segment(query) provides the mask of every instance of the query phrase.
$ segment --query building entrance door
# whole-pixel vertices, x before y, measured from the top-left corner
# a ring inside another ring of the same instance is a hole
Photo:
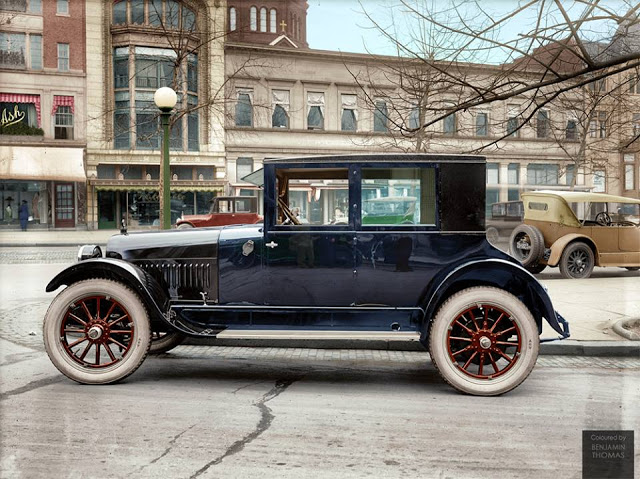
[[[75,215],[74,192],[74,183],[57,183],[55,186],[55,216],[54,227],[59,228],[70,228],[75,227]]]
[[[112,191],[98,191],[98,229],[116,229],[116,194]]]

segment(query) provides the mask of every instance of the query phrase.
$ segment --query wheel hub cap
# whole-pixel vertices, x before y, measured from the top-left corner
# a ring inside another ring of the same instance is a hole
[[[485,336],[482,336],[479,340],[479,345],[480,345],[482,349],[486,349],[490,348],[492,343],[491,339]]]
[[[104,332],[102,328],[101,327],[96,325],[97,326],[93,326],[88,330],[87,334],[90,339],[95,341],[101,338]]]

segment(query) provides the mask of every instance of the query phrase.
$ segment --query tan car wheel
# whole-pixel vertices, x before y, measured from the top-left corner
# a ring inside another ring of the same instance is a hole
[[[432,324],[429,340],[429,349],[432,361],[445,381],[458,390],[472,395],[491,396],[502,394],[513,389],[522,383],[532,371],[537,359],[539,348],[539,338],[536,323],[527,307],[514,296],[503,290],[491,287],[473,287],[461,291],[452,296],[441,307]]]
[[[589,246],[582,242],[575,242],[568,245],[562,253],[559,265],[560,271],[563,277],[569,279],[584,279],[590,276],[594,268],[595,261],[593,252]]]
[[[182,223],[176,227],[178,228],[176,229],[192,229],[195,227],[189,223]]]
[[[144,360],[148,352],[150,344],[150,325],[147,313],[138,296],[128,288],[115,281],[100,279],[92,279],[73,284],[65,289],[53,300],[44,318],[43,331],[45,348],[53,364],[67,377],[83,384],[103,384],[112,383],[123,379],[134,372]]]
[[[538,228],[529,225],[521,224],[514,229],[510,237],[509,248],[511,255],[519,261],[525,266],[534,266],[538,264],[544,255],[544,237]]]

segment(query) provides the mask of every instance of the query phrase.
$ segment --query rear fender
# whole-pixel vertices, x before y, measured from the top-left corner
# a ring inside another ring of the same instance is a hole
[[[444,279],[434,282],[428,287],[423,295],[423,305],[426,307],[421,336],[423,343],[428,337],[429,327],[441,305],[452,295],[466,288],[477,286],[491,286],[502,289],[514,295],[527,306],[536,321],[539,333],[542,333],[542,317],[557,332],[564,336],[565,333],[559,322],[551,301],[544,287],[535,277],[522,267],[508,261],[499,259],[485,259],[468,262],[458,266],[444,274]]]
[[[591,238],[582,234],[571,233],[573,234],[568,234],[556,240],[551,246],[551,253],[549,258],[546,263],[550,266],[557,266],[560,261],[563,251],[568,245],[570,243],[576,240],[581,240],[590,246],[594,253],[596,265],[599,265],[599,261],[597,249]]]
[[[167,324],[172,326],[167,320],[165,314],[169,309],[169,297],[156,280],[144,271],[131,263],[122,260],[107,258],[91,259],[79,262],[62,271],[52,279],[46,287],[46,292],[52,292],[64,285],[69,286],[80,281],[90,279],[108,279],[117,281],[134,290],[139,296],[146,308],[152,321],[160,320]]]

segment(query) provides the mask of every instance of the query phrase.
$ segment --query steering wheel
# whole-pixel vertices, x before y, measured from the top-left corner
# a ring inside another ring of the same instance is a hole
[[[606,212],[601,212],[596,215],[595,220],[599,225],[605,226],[609,226],[612,224],[612,220],[608,213]]]

